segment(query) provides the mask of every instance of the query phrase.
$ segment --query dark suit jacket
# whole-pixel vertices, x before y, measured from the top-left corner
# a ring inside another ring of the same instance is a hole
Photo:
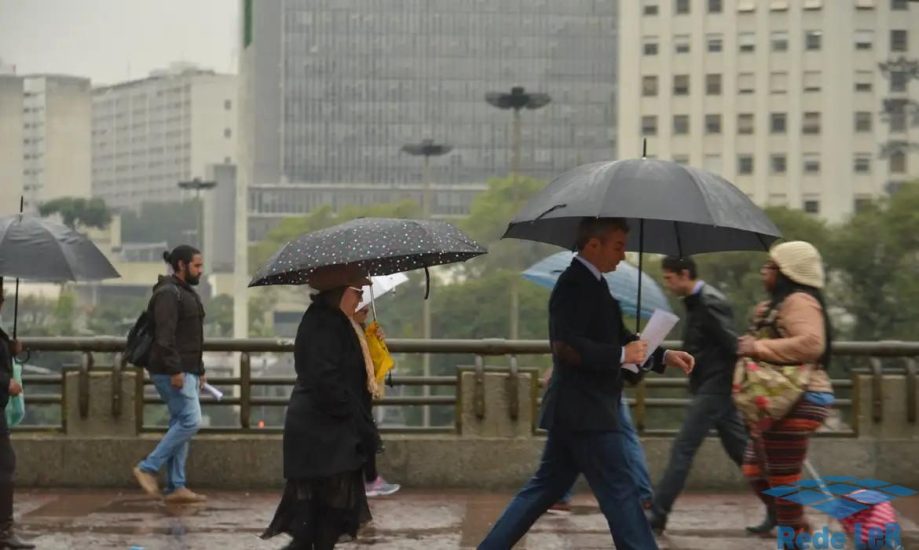
[[[623,346],[637,338],[625,328],[619,304],[610,294],[604,279],[598,280],[590,270],[575,258],[558,280],[549,301],[549,331],[553,352],[553,373],[544,397],[541,409],[540,427],[550,430],[589,431],[605,431],[618,429],[618,411],[624,377],[620,362]],[[663,349],[653,353],[653,370],[663,372]]]

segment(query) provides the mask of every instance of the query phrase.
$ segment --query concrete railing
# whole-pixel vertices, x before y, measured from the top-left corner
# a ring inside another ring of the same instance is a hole
[[[393,340],[388,342],[393,353],[461,354],[469,357],[456,367],[454,376],[393,376],[396,386],[455,387],[454,395],[384,397],[379,403],[388,407],[435,406],[452,408],[454,421],[450,426],[383,427],[387,451],[382,458],[383,469],[409,484],[433,486],[514,486],[532,470],[542,444],[536,425],[541,383],[537,368],[519,366],[526,356],[548,355],[548,345],[543,341],[467,340]],[[148,405],[160,404],[142,370],[124,364],[122,338],[34,338],[22,340],[32,353],[71,352],[81,359],[79,364],[64,368],[61,375],[26,375],[27,406],[60,407],[60,424],[15,428],[14,439],[20,458],[20,480],[27,485],[115,486],[130,483],[129,466],[154,445],[160,428],[152,424]],[[826,475],[866,475],[919,485],[919,473],[912,471],[910,453],[919,452],[919,427],[916,422],[917,391],[915,358],[919,355],[919,342],[838,342],[834,348],[834,358],[856,357],[859,363],[848,378],[832,381],[838,392],[839,421],[814,444],[815,459]],[[190,469],[201,485],[247,487],[276,483],[280,474],[279,425],[262,428],[251,425],[253,407],[285,407],[286,396],[256,396],[260,387],[292,385],[294,376],[265,377],[252,375],[252,356],[262,353],[291,353],[293,342],[282,340],[225,340],[208,340],[206,352],[237,352],[238,367],[232,377],[209,377],[210,383],[231,389],[219,405],[203,397],[206,407],[232,407],[238,414],[238,425],[208,429],[195,440]],[[651,376],[629,392],[636,424],[642,434],[652,472],[664,467],[673,429],[649,428],[649,418],[662,409],[676,410],[687,403],[686,397],[666,396],[687,386],[685,379]],[[731,486],[741,481],[716,441],[707,441],[703,448],[690,484],[702,487]],[[61,389],[59,394],[28,391],[39,386]],[[98,469],[98,461],[124,467]],[[509,366],[490,366],[498,356]]]

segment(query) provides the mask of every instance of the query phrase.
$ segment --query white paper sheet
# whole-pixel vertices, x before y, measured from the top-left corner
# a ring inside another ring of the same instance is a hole
[[[210,394],[217,400],[221,400],[223,396],[223,392],[222,392],[217,388],[213,386],[208,383],[203,385],[203,390]]]
[[[675,325],[679,322],[679,317],[672,313],[657,309],[656,308],[640,336],[643,341],[647,342],[648,346],[648,358],[645,363],[649,362],[653,353],[661,345]],[[623,364],[622,368],[634,373],[639,373],[639,368],[636,364]],[[640,368],[645,369],[644,365]]]

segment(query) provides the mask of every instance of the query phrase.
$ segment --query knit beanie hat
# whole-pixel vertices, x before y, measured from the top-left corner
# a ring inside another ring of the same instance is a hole
[[[821,255],[813,245],[804,241],[791,241],[779,244],[773,247],[770,252],[771,258],[777,265],[781,273],[796,283],[820,289],[824,287],[825,277]]]

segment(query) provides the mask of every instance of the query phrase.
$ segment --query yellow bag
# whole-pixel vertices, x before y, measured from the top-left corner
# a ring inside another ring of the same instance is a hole
[[[382,389],[386,375],[394,366],[394,361],[385,342],[380,336],[380,324],[375,320],[369,324],[365,330],[365,334],[368,347],[374,367],[375,378],[378,384]]]

